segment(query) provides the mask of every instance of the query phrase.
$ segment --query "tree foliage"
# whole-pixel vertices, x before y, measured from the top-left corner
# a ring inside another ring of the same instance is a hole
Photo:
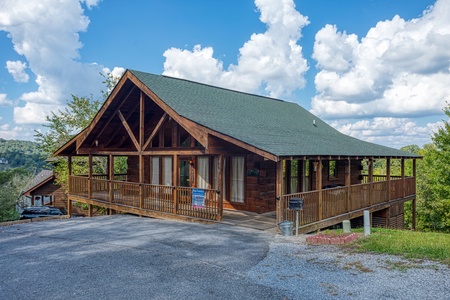
[[[29,171],[24,168],[16,168],[14,169],[9,169],[0,173],[0,222],[3,221],[15,220],[18,219],[18,214],[16,210],[16,205],[21,194],[25,188],[28,183],[33,179],[34,173]]]
[[[437,231],[450,232],[450,174],[449,170],[450,162],[450,105],[443,110],[448,118],[444,123],[443,126],[439,128],[437,132],[432,135],[433,144],[425,145],[421,152],[424,158],[420,165],[420,170],[417,183],[419,200],[418,203],[418,224],[421,229]]]

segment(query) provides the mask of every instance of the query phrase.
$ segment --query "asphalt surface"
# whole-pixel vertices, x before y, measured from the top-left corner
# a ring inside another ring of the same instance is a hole
[[[304,243],[304,237],[285,237],[269,232],[222,224],[203,224],[161,220],[120,215],[102,217],[66,219],[29,223],[0,227],[0,299],[216,299],[423,299],[450,299],[450,270],[448,266],[429,261],[417,261],[405,260],[396,256],[348,253],[339,248],[331,246],[312,246]]]
[[[264,299],[283,299],[279,291],[250,281],[245,277],[246,272],[263,259],[269,250],[269,242],[273,234],[233,226],[179,222],[117,215],[104,217],[65,219],[14,225],[0,228],[0,299]]]

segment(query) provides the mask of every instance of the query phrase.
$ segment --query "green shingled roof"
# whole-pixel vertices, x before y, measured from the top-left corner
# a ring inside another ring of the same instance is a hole
[[[180,115],[196,123],[241,141],[277,156],[358,156],[391,157],[418,157],[416,155],[391,148],[359,140],[341,133],[297,104],[266,97],[231,90],[171,77],[129,70],[133,74],[162,100]]]

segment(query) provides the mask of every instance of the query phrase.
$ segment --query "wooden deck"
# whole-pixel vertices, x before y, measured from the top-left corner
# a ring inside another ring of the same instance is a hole
[[[129,182],[94,178],[90,179],[84,176],[70,176],[69,187],[69,200],[99,206],[118,211],[152,217],[192,220],[219,221],[232,225],[236,225],[263,230],[277,230],[277,224],[287,220],[295,222],[295,211],[288,208],[290,199],[295,197],[304,199],[303,209],[299,213],[299,232],[304,233],[314,231],[337,224],[345,220],[352,219],[363,215],[364,209],[372,212],[379,211],[415,198],[415,178],[411,177],[367,183],[343,187],[339,187],[309,192],[284,195],[277,202],[277,211],[265,214],[259,214],[242,211],[223,210],[223,201],[218,190],[205,190],[204,201],[201,205],[196,205],[192,188],[141,184]]]

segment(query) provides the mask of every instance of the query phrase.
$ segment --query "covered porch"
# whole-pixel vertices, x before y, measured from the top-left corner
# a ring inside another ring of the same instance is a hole
[[[89,175],[72,175],[72,157],[69,157],[69,210],[74,202],[87,203],[91,213],[93,205],[103,207],[112,212],[130,213],[150,217],[204,221],[240,223],[244,226],[264,217],[262,227],[273,228],[285,220],[295,221],[295,211],[289,209],[289,199],[300,198],[304,200],[303,208],[299,213],[300,232],[309,232],[334,225],[348,219],[353,219],[363,215],[363,210],[368,210],[378,216],[382,213],[383,221],[377,223],[387,227],[392,227],[396,221],[390,222],[403,213],[403,203],[411,200],[413,204],[413,228],[415,224],[416,163],[415,159],[397,159],[400,166],[400,174],[391,175],[391,158],[384,159],[386,166],[386,175],[373,175],[374,159],[347,158],[338,160],[334,158],[298,159],[285,159],[273,164],[273,192],[269,190],[263,194],[271,195],[274,208],[262,210],[262,214],[245,210],[239,210],[239,205],[229,211],[224,203],[230,201],[223,199],[230,193],[225,189],[230,180],[227,172],[223,172],[224,156],[218,156],[218,170],[210,171],[222,176],[212,177],[201,185],[214,186],[219,188],[189,187],[185,186],[152,184],[145,182],[144,168],[139,166],[138,171],[143,182],[131,182],[128,174],[114,174],[114,155],[109,155],[106,160],[109,167],[110,174],[93,174],[93,157],[89,156]],[[263,180],[255,175],[254,163],[248,164],[243,170],[243,195],[252,195],[255,181],[262,181],[265,186],[271,181],[269,176]],[[173,164],[170,172],[174,182],[179,183],[185,169]],[[196,179],[198,174],[194,163],[188,173]],[[408,174],[405,170],[405,161],[409,163]],[[397,213],[391,213],[395,206]],[[272,226],[267,225],[268,221],[272,222]],[[192,180],[197,183],[201,180]]]

